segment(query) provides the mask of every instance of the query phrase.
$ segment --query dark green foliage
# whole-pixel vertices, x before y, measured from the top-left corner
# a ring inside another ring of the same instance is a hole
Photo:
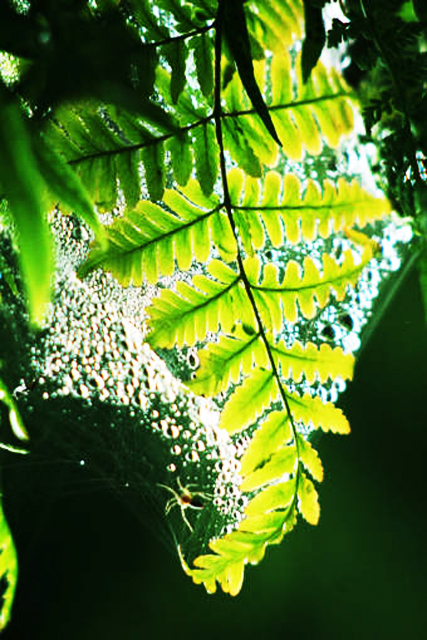
[[[275,128],[255,78],[252,59],[251,45],[247,28],[243,0],[220,0],[219,4],[218,19],[220,22],[219,27],[222,31],[232,57],[236,65],[243,85],[258,115],[259,115],[270,134],[277,143],[280,144]]]
[[[126,23],[122,14],[116,7],[111,6],[102,13],[102,17],[89,10],[85,2],[70,3],[60,2],[41,2],[37,8],[33,5],[27,16],[19,18],[24,37],[17,37],[16,41],[33,41],[25,36],[29,26],[34,43],[27,55],[26,67],[20,82],[19,91],[34,107],[41,114],[65,101],[78,100],[90,97],[124,105],[129,108],[137,106],[141,100],[149,97],[153,91],[156,50],[141,42],[136,31]],[[114,42],[114,46],[100,57],[99,53],[105,42]],[[11,52],[19,54],[12,45]],[[78,32],[79,38],[74,37]]]
[[[319,60],[321,53],[326,42],[326,33],[322,15],[322,6],[326,3],[313,0],[304,0],[305,35],[305,39],[303,44],[301,61],[303,82],[307,82],[312,70]]]
[[[427,240],[422,220],[426,210],[416,205],[416,192],[425,185],[427,175],[425,165],[427,154],[427,99],[425,93],[427,77],[427,59],[425,51],[425,44],[427,37],[427,14],[425,4],[422,0],[375,0],[346,0],[342,5],[346,21],[335,19],[328,34],[328,46],[336,46],[343,41],[349,43],[348,50],[351,57],[351,63],[345,73],[346,79],[358,89],[363,106],[367,138],[375,142],[380,152],[380,164],[377,168],[385,182],[389,196],[394,206],[402,215],[414,217],[424,244]],[[307,36],[303,49],[302,65],[304,78],[311,68],[311,58],[317,59],[321,49],[321,8],[326,2],[312,0],[306,0],[304,4]],[[423,277],[424,268],[420,264],[421,286],[427,301]],[[309,18],[313,20],[311,28]]]

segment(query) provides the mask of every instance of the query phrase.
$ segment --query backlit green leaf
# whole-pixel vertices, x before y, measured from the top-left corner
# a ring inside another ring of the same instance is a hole
[[[224,5],[223,23],[222,25],[228,46],[235,62],[243,85],[257,113],[260,117],[266,128],[274,140],[280,145],[280,141],[277,135],[274,125],[255,78],[249,36],[246,24],[246,19],[243,4],[243,0],[228,0]]]
[[[145,178],[149,194],[152,200],[160,200],[162,197],[164,189],[164,152],[162,143],[157,143],[144,148],[141,153],[141,157],[144,164],[145,174]]]
[[[203,33],[193,38],[189,45],[194,47],[194,53],[196,69],[197,79],[203,94],[208,98],[212,95],[213,87],[213,46],[211,35],[208,33]]]
[[[28,126],[16,105],[2,88],[0,95],[0,160],[1,186],[7,198],[15,226],[16,241],[18,245],[20,266],[27,297],[31,321],[36,325],[40,325],[45,315],[50,298],[53,259],[50,233],[46,219],[45,183],[39,171],[37,159],[34,155]]]
[[[210,122],[197,127],[194,131],[194,137],[195,141],[194,146],[196,170],[197,177],[204,194],[207,196],[211,194],[217,178],[218,170],[218,153],[216,143],[216,139],[214,127]]]
[[[220,426],[232,434],[241,430],[248,426],[255,421],[278,395],[278,390],[277,383],[270,371],[261,368],[256,370],[249,376],[244,381],[232,394],[221,414]]]
[[[299,505],[299,509],[304,518],[309,524],[316,525],[318,522],[320,515],[320,508],[318,500],[318,495],[313,484],[305,474],[301,474],[298,491]]]

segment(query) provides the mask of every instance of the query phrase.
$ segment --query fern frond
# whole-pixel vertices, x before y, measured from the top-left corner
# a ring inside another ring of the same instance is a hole
[[[193,392],[213,396],[226,389],[230,382],[237,383],[240,378],[241,374],[249,374],[254,366],[268,368],[268,356],[265,345],[259,335],[250,326],[237,327],[232,336],[221,336],[218,343],[209,343],[203,350],[199,351],[200,366],[193,380],[186,384]],[[333,349],[327,344],[323,344],[318,347],[310,342],[304,346],[297,342],[290,348],[286,347],[283,341],[276,344],[270,343],[270,350],[280,367],[283,378],[291,378],[298,383],[304,375],[309,383],[313,383],[316,378],[322,381],[340,376],[344,379],[351,379],[354,365],[354,356],[350,354],[345,354],[340,347]]]
[[[217,179],[218,163],[214,129],[208,115],[209,105],[201,103],[196,109],[186,94],[181,91],[182,83],[176,86],[176,80],[165,70],[159,67],[156,73],[156,87],[162,100],[170,104],[173,95],[176,99],[175,109],[167,111],[157,104],[147,101],[143,102],[135,114],[117,107],[85,103],[81,105],[63,106],[55,112],[55,117],[46,123],[44,134],[48,144],[67,161],[77,174],[99,210],[108,211],[116,205],[120,189],[128,209],[136,205],[141,196],[140,166],[144,167],[146,187],[152,200],[161,200],[166,179],[165,146],[170,155],[173,174],[179,185],[187,184],[194,162],[197,176],[205,193],[210,194]]]
[[[308,180],[303,194],[302,184],[294,174],[288,174],[283,177],[275,171],[268,171],[261,181],[245,175],[240,169],[236,168],[229,172],[228,177],[235,219],[240,228],[248,235],[254,248],[261,248],[265,241],[264,226],[267,231],[272,244],[276,247],[283,246],[284,238],[292,244],[298,243],[302,240],[309,242],[314,240],[319,236],[325,239],[355,225],[362,228],[368,224],[384,218],[391,210],[389,201],[384,198],[374,196],[362,188],[356,180],[348,182],[341,177],[335,186],[330,180],[324,180],[322,191],[316,182]]]
[[[193,259],[206,263],[210,254],[212,245],[216,247],[221,257],[228,262],[236,257],[236,243],[226,215],[221,209],[217,196],[206,197],[200,190],[199,183],[192,180],[183,193],[195,198],[193,202],[176,190],[168,190],[164,193],[163,202],[167,209],[145,200],[139,202],[135,208],[105,228],[106,246],[101,246],[98,242],[93,245],[86,261],[80,268],[79,276],[84,277],[92,270],[100,267],[112,273],[123,287],[132,283],[136,286],[140,286],[144,279],[151,283],[156,283],[160,276],[171,276],[175,270],[175,264],[183,271],[188,270]]]
[[[302,35],[303,6],[301,0],[285,0],[279,3],[272,0],[262,0],[260,1],[247,3],[247,20],[252,36],[263,48],[274,52],[281,56],[286,47],[288,47],[294,40]]]
[[[220,423],[220,427],[226,430],[229,434],[233,434],[242,430],[251,424],[270,406],[271,402],[277,398],[279,393],[279,388],[276,380],[271,371],[261,368],[252,372],[234,391],[225,406],[221,414]]]
[[[146,113],[142,108],[140,118],[157,119],[157,134],[153,133],[145,124],[114,108],[101,108],[95,105],[61,107],[55,114],[55,121],[51,120],[46,127],[45,136],[48,143],[56,145],[56,149],[76,172],[94,202],[100,210],[107,211],[116,205],[118,197],[118,183],[128,206],[133,206],[139,200],[141,191],[141,181],[139,173],[139,163],[143,162],[146,170],[147,186],[153,190],[153,198],[161,197],[164,168],[161,152],[162,141],[169,138],[177,131],[177,126],[172,117],[159,107],[147,103]],[[158,181],[160,176],[160,188]]]
[[[203,350],[199,351],[200,366],[194,379],[186,384],[196,394],[205,394],[209,396],[213,396],[226,389],[230,382],[238,383],[241,373],[248,374],[256,363],[259,367],[266,367],[268,363],[266,350],[259,334],[251,330],[249,336],[244,329],[238,327],[232,336],[221,336],[218,343],[209,343]]]
[[[178,293],[167,290],[163,290],[159,298],[155,299],[149,309],[150,323],[152,330],[148,337],[148,341],[152,346],[163,347],[170,347],[176,344],[181,346],[185,344],[191,345],[198,341],[204,339],[209,331],[214,332],[218,331],[220,326],[225,333],[230,333],[236,318],[242,311],[249,318],[253,318],[253,311],[244,292],[240,276],[234,270],[217,260],[213,260],[208,266],[208,270],[213,278],[209,278],[203,275],[195,275],[192,280],[194,286],[190,286],[182,281],[178,281],[176,288]]]
[[[304,375],[308,382],[312,383],[317,379],[323,382],[330,378],[334,379],[338,376],[344,379],[351,379],[354,366],[354,356],[351,354],[345,354],[340,347],[333,348],[326,344],[322,344],[318,347],[312,343],[308,343],[304,346],[297,341],[288,349],[283,341],[275,345],[270,345],[271,352],[280,366],[283,378],[292,378],[293,381],[299,382]]]
[[[350,249],[345,252],[342,264],[338,264],[332,257],[325,253],[322,257],[323,261],[323,267],[322,272],[311,258],[306,257],[303,262],[303,275],[300,265],[291,259],[287,263],[284,278],[280,281],[278,267],[274,264],[270,263],[265,266],[262,278],[260,279],[261,262],[258,258],[247,258],[245,264],[255,300],[259,308],[263,321],[268,328],[278,332],[282,330],[284,320],[294,323],[298,318],[298,307],[304,318],[313,318],[319,308],[324,308],[333,293],[337,300],[343,300],[348,286],[354,286],[363,270],[372,258],[372,248],[368,245],[360,258],[356,259],[353,253]]]

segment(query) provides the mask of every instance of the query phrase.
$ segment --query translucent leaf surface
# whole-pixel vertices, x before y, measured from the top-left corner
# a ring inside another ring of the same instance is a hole
[[[37,160],[33,152],[29,130],[17,104],[11,101],[8,95],[1,88],[0,99],[0,155],[1,187],[6,195],[13,219],[19,252],[20,267],[26,292],[31,321],[38,326],[43,320],[50,300],[53,260],[50,231],[47,224],[46,216],[45,183],[39,171]]]

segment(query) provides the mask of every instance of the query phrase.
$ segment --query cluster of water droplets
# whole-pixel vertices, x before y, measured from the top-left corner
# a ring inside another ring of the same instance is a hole
[[[295,324],[285,321],[283,329],[278,339],[283,340],[289,349],[297,341],[304,345],[310,342],[319,345],[326,343],[333,347],[341,347],[345,353],[357,353],[368,336],[369,327],[368,323],[373,313],[373,308],[381,298],[380,294],[388,282],[399,269],[408,253],[408,246],[412,238],[412,230],[409,224],[396,216],[392,215],[387,222],[379,222],[365,230],[369,237],[378,244],[380,251],[363,270],[355,286],[347,286],[344,299],[338,300],[332,291],[328,305],[317,313],[313,319],[300,318]],[[319,238],[309,243],[302,242],[290,252],[285,249],[271,249],[269,258],[283,267],[283,275],[288,259],[295,259],[297,252],[299,256],[299,263],[305,255],[311,259],[322,274],[322,257],[325,252],[333,256],[338,264],[342,262],[346,251],[351,250],[356,264],[361,256],[360,249],[341,232],[325,240]],[[300,395],[308,394],[319,397],[325,402],[336,402],[340,393],[346,389],[346,383],[340,376],[325,382],[308,382],[303,374],[301,381],[297,382],[290,375],[284,381],[289,390]],[[308,435],[310,431],[310,425],[301,425],[301,429]]]
[[[153,487],[163,505],[171,496],[158,485],[167,486],[176,494],[178,504],[180,488],[190,487],[192,494],[210,496],[205,506],[212,510],[213,533],[219,536],[224,527],[235,528],[242,517],[245,500],[240,491],[240,459],[247,442],[234,443],[225,430],[219,428],[219,409],[213,402],[190,393],[145,341],[145,309],[155,292],[155,288],[122,288],[112,276],[98,271],[82,281],[76,276],[76,268],[87,251],[89,235],[84,226],[74,218],[54,214],[52,224],[58,244],[58,273],[53,302],[43,333],[31,346],[31,376],[21,380],[20,390],[23,394],[29,379],[37,381],[37,391],[46,403],[60,399],[78,399],[90,420],[90,408],[100,403],[109,408],[109,421],[103,428],[123,430],[123,447],[130,446],[126,434],[130,422],[148,434],[161,462]],[[187,350],[181,372],[198,366],[197,351]],[[170,516],[178,529],[184,521],[180,518],[179,509],[174,509]],[[94,429],[89,422],[85,429]],[[192,520],[191,512],[187,519]]]

